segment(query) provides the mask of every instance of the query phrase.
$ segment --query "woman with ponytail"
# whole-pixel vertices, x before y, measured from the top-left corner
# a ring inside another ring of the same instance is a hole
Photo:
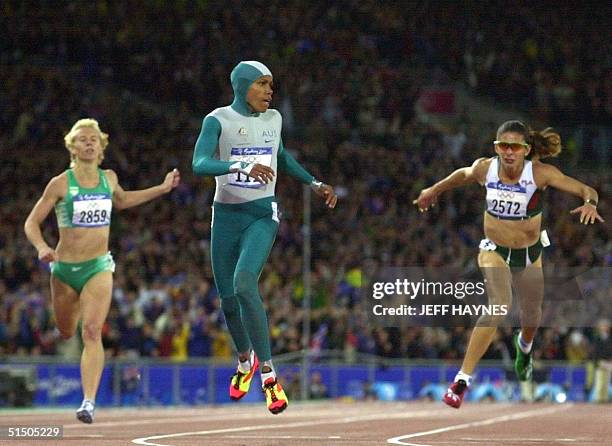
[[[516,353],[515,370],[520,381],[529,381],[532,375],[532,343],[541,318],[543,297],[542,248],[549,245],[546,231],[542,231],[542,207],[541,192],[550,186],[578,197],[582,200],[582,204],[569,212],[579,215],[579,221],[585,225],[604,221],[597,211],[598,195],[594,189],[564,174],[557,168],[540,160],[558,155],[561,151],[561,137],[550,128],[535,132],[518,120],[504,122],[499,128],[494,143],[495,157],[478,159],[470,166],[459,169],[432,186],[423,190],[414,202],[422,213],[434,206],[438,196],[442,192],[473,183],[477,183],[486,188],[486,210],[484,214],[484,237],[479,246],[478,264],[484,275],[490,305],[512,306],[512,285],[519,294],[521,330],[513,336]],[[442,400],[450,406],[458,409],[470,384],[476,366],[488,348],[504,316],[481,316],[473,330],[462,366]]]
[[[533,148],[528,154],[526,158],[530,160],[534,160],[558,156],[561,151],[561,137],[550,127],[549,127],[541,131],[536,131],[530,130],[525,138],[527,143]],[[511,122],[519,122],[517,121],[508,121]]]

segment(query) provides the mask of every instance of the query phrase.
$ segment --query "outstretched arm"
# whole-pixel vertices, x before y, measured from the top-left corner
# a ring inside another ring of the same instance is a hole
[[[279,171],[284,171],[305,184],[310,185],[316,194],[324,198],[325,198],[326,204],[329,208],[334,208],[337,202],[337,196],[332,186],[329,185],[316,180],[314,176],[309,173],[291,154],[288,150],[286,150],[281,138],[277,158],[277,166]]]
[[[572,214],[580,213],[580,223],[589,224],[595,223],[598,220],[604,223],[604,219],[597,213],[598,195],[596,190],[585,184],[571,177],[564,174],[557,168],[549,164],[539,163],[535,167],[535,176],[536,182],[541,189],[551,186],[555,188],[579,197],[583,199],[584,203],[580,206],[569,212]]]
[[[116,173],[111,170],[107,170],[106,172],[113,186],[113,205],[119,210],[136,206],[147,202],[169,192],[179,184],[180,180],[180,172],[176,169],[171,170],[173,171],[168,172],[163,182],[159,185],[145,189],[134,191],[125,191],[120,185]]]
[[[56,203],[62,198],[62,191],[66,189],[66,181],[61,179],[59,176],[52,179],[46,187],[41,197],[32,209],[25,222],[24,227],[24,231],[29,241],[37,249],[39,261],[50,262],[58,260],[55,250],[48,245],[44,239],[40,226],[51,211]]]
[[[438,195],[446,191],[469,184],[476,183],[484,183],[486,172],[491,160],[484,158],[478,158],[471,166],[458,169],[442,180],[436,183],[432,186],[421,191],[419,197],[412,202],[416,204],[421,212],[428,210],[430,206],[435,206]]]

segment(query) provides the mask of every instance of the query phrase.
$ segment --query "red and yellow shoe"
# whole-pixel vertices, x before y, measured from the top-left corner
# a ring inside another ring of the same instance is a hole
[[[250,387],[250,385],[257,369],[258,369],[259,363],[257,356],[253,354],[253,362],[251,366],[250,370],[246,375],[239,370],[232,376],[229,389],[230,398],[235,401],[237,401],[244,397],[247,393]]]
[[[280,383],[274,378],[268,378],[262,387],[262,389],[266,396],[266,400],[267,406],[269,411],[274,414],[278,414],[285,410],[288,404],[288,400],[282,387]]]

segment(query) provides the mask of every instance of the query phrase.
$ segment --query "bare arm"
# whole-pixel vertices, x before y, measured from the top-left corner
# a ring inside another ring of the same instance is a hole
[[[428,210],[430,206],[434,206],[440,193],[462,186],[475,183],[483,184],[486,177],[486,173],[490,163],[490,159],[483,158],[479,158],[470,166],[461,168],[456,170],[445,178],[432,186],[421,191],[419,197],[412,202],[416,204],[421,212]]]
[[[113,206],[119,210],[137,206],[152,200],[160,196],[169,192],[179,184],[180,180],[179,170],[175,169],[167,173],[163,183],[149,188],[135,191],[125,191],[120,185],[116,173],[110,169],[105,171],[113,185]]]
[[[62,198],[67,186],[65,178],[58,176],[52,179],[46,187],[41,197],[33,207],[24,224],[24,231],[28,239],[38,252],[38,258],[42,261],[46,262],[57,261],[57,256],[55,250],[48,245],[44,239],[40,226],[47,217],[57,202]]]
[[[552,165],[539,162],[540,163],[534,164],[534,177],[539,188],[544,189],[549,186],[582,198],[585,203],[569,212],[573,214],[580,213],[580,222],[586,224],[593,223],[597,220],[604,222],[604,219],[597,213],[597,206],[599,198],[596,190],[589,186],[573,178],[562,173],[559,169]]]

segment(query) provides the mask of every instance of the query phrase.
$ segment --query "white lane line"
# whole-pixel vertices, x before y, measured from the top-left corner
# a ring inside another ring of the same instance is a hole
[[[310,421],[297,422],[281,424],[256,425],[233,428],[218,429],[192,432],[183,432],[145,437],[134,439],[131,443],[147,446],[173,446],[165,443],[155,443],[150,441],[172,438],[192,436],[201,436],[215,434],[220,434],[273,429],[283,429],[299,427],[315,426],[329,424],[338,424],[380,420],[398,419],[433,416],[439,414],[440,410],[427,410],[423,411],[406,412],[395,414],[376,414],[346,417],[337,419],[328,418]]]
[[[542,409],[536,409],[508,415],[499,416],[475,422],[465,423],[457,425],[453,425],[432,430],[404,435],[387,439],[387,443],[408,446],[432,446],[430,445],[403,442],[402,440],[425,436],[473,427],[485,426],[498,423],[517,420],[534,416],[544,415],[566,410],[567,410],[573,406],[571,403],[563,406],[559,406]]]

